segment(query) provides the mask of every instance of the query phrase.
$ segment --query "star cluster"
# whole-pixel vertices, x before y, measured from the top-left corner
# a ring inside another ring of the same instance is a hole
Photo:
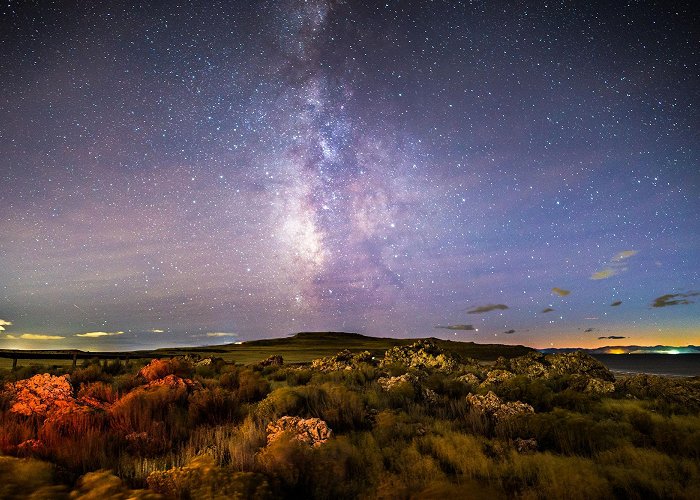
[[[700,344],[697,294],[700,265],[700,167],[698,155],[698,16],[691,3],[640,2],[613,7],[599,2],[518,4],[496,2],[287,0],[250,2],[10,2],[0,7],[0,90],[0,347],[46,347],[117,348],[212,343],[277,336],[304,330],[347,330],[382,336],[440,336],[453,339],[549,346],[603,346],[607,338],[625,338],[635,344]]]

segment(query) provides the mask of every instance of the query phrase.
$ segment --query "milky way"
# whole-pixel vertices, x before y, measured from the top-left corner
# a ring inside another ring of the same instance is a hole
[[[426,337],[546,346],[601,345],[618,336],[639,344],[700,344],[700,307],[696,303],[700,257],[700,169],[698,154],[698,15],[691,5],[642,3],[618,7],[557,2],[533,6],[483,2],[286,1],[264,2],[131,3],[9,2],[2,6],[0,80],[0,347],[120,348],[217,343],[284,335],[301,330],[346,330],[381,336]]]

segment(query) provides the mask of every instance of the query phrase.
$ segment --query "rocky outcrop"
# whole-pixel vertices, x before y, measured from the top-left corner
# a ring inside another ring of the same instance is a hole
[[[272,366],[282,366],[284,362],[282,356],[280,355],[272,355],[259,363],[259,366],[263,367]]]
[[[521,415],[535,412],[531,405],[519,401],[513,402],[504,402],[495,394],[490,390],[486,395],[468,394],[466,398],[471,408],[483,414],[495,422],[499,422],[505,420]]]
[[[615,390],[615,384],[612,382],[595,378],[589,378],[583,392],[588,393],[602,395],[613,393]]]
[[[517,375],[524,375],[529,378],[551,378],[564,375],[584,375],[589,378],[594,378],[614,382],[616,377],[600,362],[582,351],[577,351],[570,353],[545,355],[538,353],[532,353],[512,359],[498,358],[495,368],[509,371]]]
[[[601,363],[582,351],[572,353],[554,354],[544,355],[540,353],[531,353],[527,355],[511,359],[499,358],[481,386],[484,387],[501,383],[515,376],[524,376],[531,379],[541,378],[548,379],[564,376],[568,377],[567,385],[571,389],[592,394],[602,395],[611,393],[615,390],[613,374]]]
[[[216,357],[205,357],[193,363],[196,367],[216,365],[219,364],[224,363],[226,362],[222,359],[224,358]]]
[[[420,340],[408,346],[397,346],[388,350],[380,364],[382,366],[397,364],[403,365],[409,368],[428,369],[449,372],[457,370],[461,364],[458,358],[453,354],[442,349],[430,340]]]
[[[655,398],[688,412],[695,412],[700,411],[700,379],[696,378],[690,379],[672,378],[643,374],[639,374],[622,378],[615,383],[616,391],[627,396],[642,399]]]
[[[360,364],[372,364],[374,363],[372,355],[369,351],[365,351],[358,353],[353,353],[346,349],[333,356],[313,360],[311,364],[312,369],[323,371],[327,371],[352,370],[358,368]]]
[[[457,381],[463,382],[468,385],[474,387],[478,386],[481,382],[480,378],[475,374],[473,373],[468,373],[457,377]]]
[[[424,403],[431,405],[439,403],[441,398],[435,391],[427,387],[422,386],[420,378],[413,374],[407,373],[399,376],[389,377],[381,377],[376,381],[384,390],[389,392],[402,385],[407,384],[411,386],[414,392],[414,394],[420,397]]]
[[[576,374],[611,382],[615,381],[614,375],[600,362],[595,359],[591,356],[581,351],[577,351],[572,353],[554,354],[545,355],[545,360],[549,367],[549,377],[559,375]]]
[[[551,378],[566,375],[580,375],[605,381],[614,382],[614,376],[604,365],[589,355],[581,351],[570,353],[544,355],[539,353],[531,353],[527,355],[511,359],[499,358],[494,368],[509,371],[517,375],[523,375],[529,378]]]
[[[317,418],[304,418],[292,416],[284,416],[274,422],[268,424],[266,429],[268,445],[286,434],[291,434],[295,439],[312,447],[318,447],[332,437],[332,431],[324,420]]]
[[[482,387],[486,387],[492,385],[497,385],[515,377],[516,375],[512,372],[500,369],[496,369],[488,372],[486,379],[479,385]]]
[[[414,386],[418,384],[418,380],[416,376],[411,374],[403,374],[403,375],[391,377],[381,377],[377,379],[377,383],[386,391],[390,391],[399,385],[408,383]]]

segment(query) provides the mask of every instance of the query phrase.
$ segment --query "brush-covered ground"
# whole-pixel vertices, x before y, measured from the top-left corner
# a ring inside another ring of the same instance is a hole
[[[217,498],[397,498],[640,498],[700,498],[700,380],[640,375],[616,379],[601,363],[582,353],[541,355],[527,348],[426,340],[369,339],[361,336],[337,334],[301,334],[293,339],[261,341],[238,360],[205,350],[164,359],[131,363],[86,361],[77,367],[24,365],[14,371],[0,370],[0,498],[177,498],[194,499]],[[247,345],[235,347],[242,354]]]

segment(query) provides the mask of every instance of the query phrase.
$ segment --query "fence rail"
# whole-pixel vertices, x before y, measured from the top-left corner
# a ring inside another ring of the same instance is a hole
[[[102,360],[115,359],[128,361],[132,359],[172,357],[173,353],[159,353],[151,351],[131,351],[127,352],[111,351],[92,351],[70,350],[0,350],[0,358],[8,358],[13,360],[11,369],[16,370],[18,360],[23,359],[33,360],[44,359],[72,359],[72,365],[75,369],[78,359],[98,359]]]

